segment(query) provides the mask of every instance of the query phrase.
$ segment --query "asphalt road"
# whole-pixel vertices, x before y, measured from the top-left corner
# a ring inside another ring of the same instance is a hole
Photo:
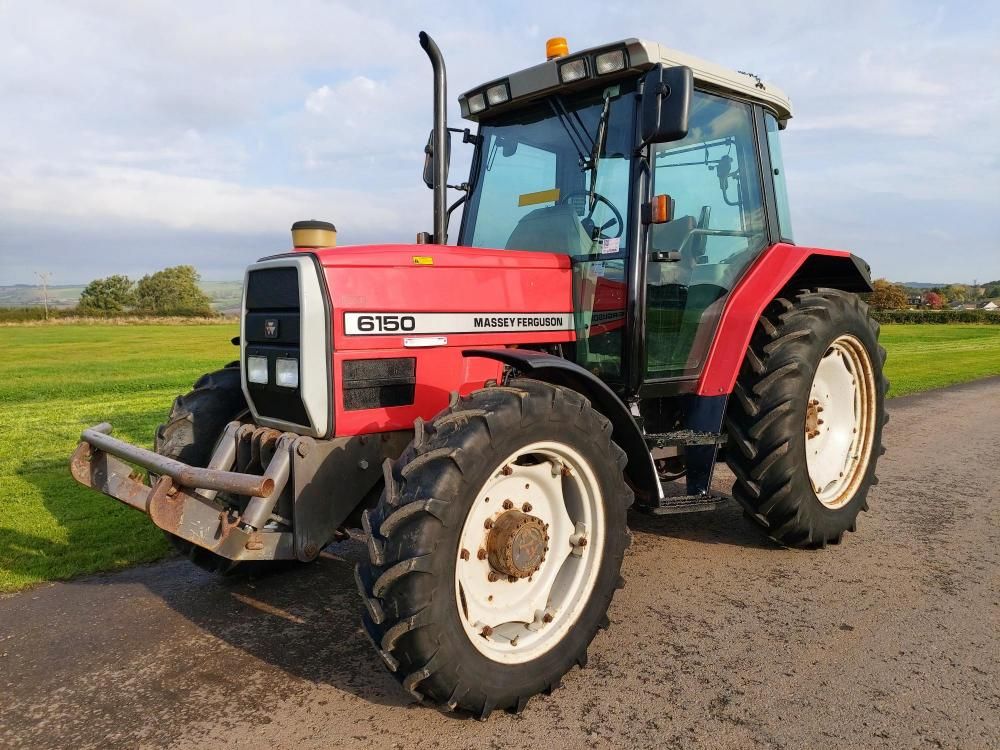
[[[695,516],[631,519],[636,538],[625,560],[626,587],[612,604],[612,626],[591,645],[589,668],[571,672],[554,695],[534,698],[519,717],[496,712],[487,723],[419,706],[390,678],[358,628],[352,564],[364,550],[353,541],[333,547],[313,566],[255,581],[222,582],[176,559],[110,576],[44,586],[0,600],[0,747],[77,748],[197,747],[284,748],[378,747],[382,748],[663,747],[1000,747],[1000,686],[998,524],[1000,500],[1000,383],[998,379],[893,401],[879,486],[856,532],[841,545],[816,552],[778,550],[743,520],[735,505]]]

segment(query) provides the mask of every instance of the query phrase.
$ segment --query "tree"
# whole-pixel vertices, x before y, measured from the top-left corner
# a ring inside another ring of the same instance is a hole
[[[924,294],[924,304],[931,309],[936,310],[940,310],[944,305],[944,299],[937,292],[929,291]]]
[[[81,295],[78,307],[82,312],[115,313],[120,313],[133,304],[134,284],[126,275],[113,275],[112,276],[92,281],[85,287]]]
[[[212,315],[210,300],[198,286],[199,275],[194,267],[187,265],[181,265],[164,269],[151,275],[144,276],[136,285],[135,296],[136,309],[142,312],[163,315]]]
[[[946,287],[944,292],[948,299],[957,302],[964,302],[968,300],[970,295],[970,291],[968,286],[960,284],[951,284]]]
[[[868,303],[874,310],[899,310],[908,308],[908,297],[902,286],[893,283],[885,279],[876,279],[873,283],[874,291],[868,295]]]

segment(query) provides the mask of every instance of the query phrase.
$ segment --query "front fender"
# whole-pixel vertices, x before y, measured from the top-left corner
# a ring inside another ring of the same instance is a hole
[[[612,438],[625,452],[628,458],[625,474],[627,479],[641,501],[647,503],[661,497],[661,489],[651,455],[646,446],[642,433],[627,407],[608,385],[587,370],[573,362],[547,353],[522,349],[499,348],[495,349],[475,349],[463,351],[463,356],[488,358],[499,361],[531,378],[572,389],[587,397],[595,409],[610,420],[613,428]]]

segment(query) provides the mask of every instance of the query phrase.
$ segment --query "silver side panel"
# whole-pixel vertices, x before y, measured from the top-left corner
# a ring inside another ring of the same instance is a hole
[[[241,346],[241,376],[242,388],[255,422],[260,425],[316,437],[324,437],[332,430],[329,420],[332,385],[328,379],[332,354],[327,349],[327,327],[330,323],[327,316],[323,289],[312,256],[297,257],[282,257],[258,262],[248,267],[244,278],[240,336]],[[300,315],[300,391],[310,425],[300,425],[262,416],[258,413],[247,386],[245,362],[246,333],[245,328],[247,287],[250,271],[277,267],[296,267],[298,272]]]

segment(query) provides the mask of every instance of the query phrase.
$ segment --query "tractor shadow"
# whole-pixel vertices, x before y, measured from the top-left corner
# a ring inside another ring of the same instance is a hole
[[[376,704],[403,708],[416,702],[389,674],[360,625],[361,602],[354,582],[353,567],[368,555],[362,543],[352,540],[329,545],[311,564],[278,563],[272,571],[247,575],[240,572],[224,577],[202,571],[181,558],[176,563],[179,580],[159,577],[145,582],[145,587],[199,630],[245,654],[277,668],[282,673],[311,683],[324,684]],[[244,660],[231,656],[237,663]]]
[[[783,548],[768,538],[762,529],[745,517],[741,506],[731,497],[732,475],[724,465],[718,465],[712,490],[726,497],[726,501],[710,510],[658,516],[633,509],[629,514],[628,523],[633,532],[646,533],[658,536],[672,537],[700,543],[726,545],[754,549],[778,551]],[[684,494],[683,480],[665,485],[666,495]]]
[[[416,702],[389,674],[360,626],[361,603],[354,583],[353,568],[367,553],[362,543],[350,540],[329,546],[313,564],[279,563],[267,571],[223,577],[202,570],[171,552],[160,562],[71,580],[68,586],[122,590],[126,599],[136,584],[154,595],[153,609],[160,615],[149,624],[167,623],[164,637],[196,640],[213,653],[213,662],[226,661],[225,679],[273,666],[279,684],[299,680],[323,683],[377,704],[405,706]],[[138,536],[159,538],[161,532],[137,512],[76,484],[68,470],[69,446],[63,458],[24,458],[14,473],[34,489],[45,510],[55,519],[63,533],[51,537],[0,527],[0,563],[17,577],[58,579],[87,568],[89,549],[105,547],[101,559],[128,558]],[[140,435],[151,414],[116,415],[116,422]],[[52,437],[60,441],[74,444],[80,428],[73,424]],[[255,690],[252,679],[234,684],[234,689],[253,703]],[[185,623],[164,615],[163,607],[184,617]],[[219,679],[219,670],[208,670],[206,680]],[[192,675],[203,668],[192,658]],[[145,606],[141,596],[135,606]]]

